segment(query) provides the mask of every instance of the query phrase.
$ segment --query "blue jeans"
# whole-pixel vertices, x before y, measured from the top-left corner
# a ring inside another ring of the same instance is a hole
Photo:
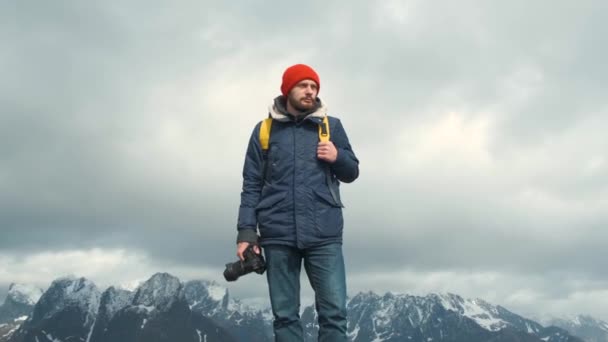
[[[334,342],[347,341],[346,331],[347,327],[346,313],[346,291],[345,270],[341,244],[335,243],[301,250],[297,248],[278,245],[264,246],[264,252],[267,264],[267,277],[274,320],[273,325],[276,342],[298,342],[303,341],[303,330],[300,320],[300,274],[302,259],[310,283],[315,293],[315,305],[318,316],[319,329],[318,342]]]

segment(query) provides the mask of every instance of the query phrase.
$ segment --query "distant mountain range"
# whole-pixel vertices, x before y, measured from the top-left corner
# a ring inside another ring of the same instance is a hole
[[[0,342],[67,342],[72,341],[95,342],[229,342],[244,341],[253,342],[272,341],[272,314],[269,308],[252,307],[230,297],[227,290],[214,282],[198,280],[183,282],[168,273],[157,273],[132,291],[111,287],[102,291],[93,283],[85,278],[65,277],[56,279],[46,291],[23,285],[12,284],[5,302],[0,308]],[[368,292],[358,294],[348,300],[348,337],[354,342],[438,341],[455,342],[608,342],[608,324],[586,316],[552,321],[546,326],[479,299],[469,300],[454,294],[430,294],[424,297],[389,293],[382,295]],[[318,328],[314,306],[304,307],[302,319],[307,341],[315,341]]]
[[[588,342],[603,342],[608,341],[608,323],[595,319],[587,315],[580,315],[575,317],[567,319],[554,318],[547,321],[547,324],[559,327],[564,329]]]

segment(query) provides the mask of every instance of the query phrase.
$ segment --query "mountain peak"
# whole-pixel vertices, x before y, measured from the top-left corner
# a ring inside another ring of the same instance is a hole
[[[55,286],[63,288],[66,294],[72,294],[80,292],[84,290],[93,289],[97,289],[96,285],[88,279],[83,277],[78,278],[74,276],[64,276],[66,277],[61,277],[55,280],[51,286],[55,285]]]
[[[77,318],[82,320],[82,329],[88,329],[94,322],[99,306],[99,301],[100,293],[96,285],[92,282],[84,277],[78,278],[71,276],[67,276],[58,278],[52,282],[50,286],[42,295],[34,307],[31,317],[24,323],[21,330],[23,332],[31,330],[34,326],[37,329],[44,329],[48,332],[54,330],[53,336],[61,336],[60,330],[66,329],[65,321],[66,317]],[[63,327],[58,330],[50,327]],[[24,340],[31,340],[27,338]]]
[[[137,288],[143,284],[145,280],[141,279],[133,279],[135,280],[126,281],[119,284],[113,287],[118,290],[124,290],[132,292],[137,290]]]
[[[608,341],[608,323],[587,315],[569,315],[560,317],[552,316],[548,316],[543,319],[543,324],[549,326],[555,326],[566,330],[575,335],[579,336],[587,341]]]
[[[182,295],[182,291],[183,285],[178,278],[167,273],[156,273],[149,279],[142,284],[137,288],[135,296],[133,300],[133,305],[141,305],[147,307],[162,308],[166,308]]]
[[[600,321],[589,315],[579,314],[572,319],[572,321],[575,325],[584,326],[594,326],[594,325],[598,326],[602,326],[602,325],[608,328],[608,327],[605,322]]]
[[[74,306],[81,307],[84,312],[89,312],[91,316],[95,315],[97,311],[99,303],[100,292],[95,284],[91,281],[83,277],[77,278],[73,276],[68,276],[55,279],[49,288],[41,297],[37,304],[37,309],[40,309],[40,306],[48,308],[46,315],[50,316],[52,313],[60,311],[65,306]]]
[[[10,299],[15,302],[24,304],[29,305],[35,305],[43,294],[43,290],[35,286],[25,284],[11,283],[9,287],[9,291],[7,295],[7,299]]]
[[[355,295],[351,300],[361,301],[372,300],[377,300],[381,297],[379,295],[372,291],[369,291],[365,292],[360,292]]]
[[[203,290],[209,298],[215,301],[222,302],[228,294],[228,289],[222,286],[215,281],[199,280],[191,280],[186,282],[185,286],[189,289],[196,289]]]

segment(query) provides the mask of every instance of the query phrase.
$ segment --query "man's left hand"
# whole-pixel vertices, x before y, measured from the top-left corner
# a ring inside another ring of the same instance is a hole
[[[338,152],[334,144],[330,141],[326,142],[319,142],[317,149],[317,155],[318,159],[320,159],[329,163],[333,163],[336,161]]]

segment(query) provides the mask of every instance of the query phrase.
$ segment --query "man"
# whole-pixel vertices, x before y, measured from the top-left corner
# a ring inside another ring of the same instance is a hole
[[[330,141],[320,141],[322,125],[327,109],[317,96],[320,88],[319,76],[310,66],[298,64],[286,69],[283,75],[281,89],[282,95],[275,98],[268,111],[272,121],[268,149],[263,151],[260,141],[261,122],[255,127],[249,141],[243,172],[243,187],[238,221],[237,254],[243,261],[243,253],[250,244],[254,244],[254,251],[259,254],[258,244],[263,247],[267,265],[267,278],[274,319],[273,327],[276,341],[303,341],[303,329],[300,322],[300,269],[303,261],[308,278],[315,293],[315,304],[318,315],[319,331],[319,341],[346,341],[346,287],[342,243],[343,217],[339,189],[340,182],[349,183],[359,177],[358,161],[351,147],[344,129],[339,119],[328,116]]]

